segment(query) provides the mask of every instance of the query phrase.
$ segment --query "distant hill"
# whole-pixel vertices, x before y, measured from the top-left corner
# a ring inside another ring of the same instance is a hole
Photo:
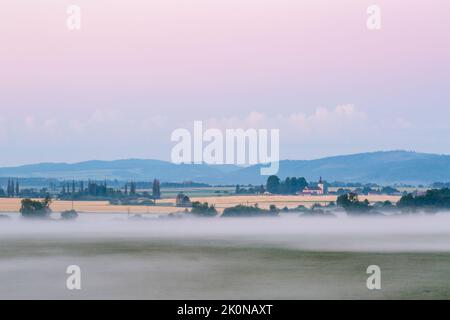
[[[329,181],[358,182],[371,182],[383,184],[403,183],[414,184],[427,184],[438,181],[443,182],[450,181],[450,156],[400,151],[387,151],[330,157],[314,160],[284,160],[280,162],[280,170],[278,176],[283,178],[287,176],[303,176],[310,180],[317,181],[320,176]],[[71,164],[63,163],[44,163],[14,167],[0,168],[0,177],[9,177],[30,178],[35,177],[65,179],[84,179],[151,180],[156,177],[163,181],[172,182],[192,181],[216,184],[257,184],[264,183],[267,177],[258,175],[261,164],[244,168],[231,165],[176,165],[165,161],[153,160],[129,159],[110,161],[89,161]]]
[[[194,181],[198,182],[219,181],[225,178],[225,175],[240,168],[235,166],[181,165],[176,165],[169,162],[157,160],[127,159],[129,160],[101,161],[89,161],[71,164],[63,163],[44,163],[6,168],[0,168],[0,177],[6,177],[31,178],[40,177],[62,179],[84,179],[101,180],[106,179],[115,180],[151,180],[157,178],[163,181],[172,182]]]
[[[303,176],[308,180],[317,181],[321,176],[328,181],[357,182],[370,182],[382,184],[404,183],[407,184],[427,184],[435,182],[450,181],[450,156],[401,151],[389,151],[385,152],[377,152],[338,156],[306,161],[296,160],[286,160],[280,161],[280,168],[278,176],[282,177],[293,176]],[[226,178],[232,181],[237,180],[242,183],[251,179],[255,182],[262,182],[266,179],[255,179],[261,166],[257,165],[239,170],[239,171],[228,174]]]

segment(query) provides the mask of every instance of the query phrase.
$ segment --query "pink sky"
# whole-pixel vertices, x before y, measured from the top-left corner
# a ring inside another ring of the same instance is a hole
[[[204,120],[213,123],[229,123],[230,119],[245,126],[251,116],[259,113],[264,120],[260,125],[287,127],[285,137],[305,134],[305,129],[286,125],[290,120],[301,118],[317,120],[318,109],[325,108],[330,115],[343,105],[353,105],[355,123],[348,122],[350,129],[335,127],[328,121],[334,134],[369,135],[359,124],[367,120],[371,130],[382,132],[376,140],[359,140],[336,149],[334,141],[327,142],[327,131],[309,146],[286,137],[282,157],[309,158],[332,154],[395,148],[450,153],[450,143],[442,139],[450,130],[442,114],[449,113],[450,29],[450,2],[443,0],[392,0],[386,1],[346,0],[340,1],[258,0],[199,0],[117,1],[5,0],[0,13],[0,126],[0,147],[9,148],[8,155],[0,160],[0,165],[41,161],[75,161],[94,158],[106,159],[134,157],[169,158],[170,130],[195,120]],[[66,27],[66,9],[69,4],[80,5],[82,12],[82,30],[70,32]],[[376,3],[382,8],[382,31],[369,31],[366,27],[366,8]],[[13,146],[31,146],[41,138],[58,147],[58,151],[40,155],[13,150]],[[94,128],[103,130],[98,139],[90,142]],[[146,141],[154,147],[147,149],[141,147]],[[97,145],[104,143],[104,151],[99,151]]]

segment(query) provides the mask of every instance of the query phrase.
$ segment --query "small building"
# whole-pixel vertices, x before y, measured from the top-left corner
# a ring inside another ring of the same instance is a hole
[[[182,193],[179,193],[176,198],[176,206],[179,207],[191,207],[192,205],[192,203],[189,197]]]
[[[319,182],[317,185],[318,186],[308,186],[303,189],[299,194],[302,195],[324,195],[325,193],[325,187],[321,176]]]

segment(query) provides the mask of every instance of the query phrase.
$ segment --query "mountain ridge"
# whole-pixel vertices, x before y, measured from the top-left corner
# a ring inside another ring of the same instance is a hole
[[[115,160],[90,160],[74,163],[67,163],[61,162],[55,163],[47,162],[0,168],[0,177],[35,178],[84,179],[151,180],[156,177],[162,181],[171,182],[193,181],[214,184],[263,184],[268,177],[259,175],[259,169],[265,165],[261,164],[245,167],[229,165],[183,164],[178,165],[163,160],[130,158]],[[450,181],[450,155],[397,150],[391,151],[378,151],[345,155],[339,155],[310,160],[281,160],[278,176],[282,178],[289,176],[303,176],[309,180],[316,181],[321,176],[328,181],[357,182],[371,182],[385,184],[399,183],[418,184],[425,184],[441,181]]]

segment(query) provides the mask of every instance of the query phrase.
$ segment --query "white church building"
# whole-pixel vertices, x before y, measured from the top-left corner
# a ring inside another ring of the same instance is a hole
[[[318,184],[317,187],[306,187],[301,191],[298,193],[301,195],[324,195],[325,193],[325,188],[322,178],[321,176]]]

